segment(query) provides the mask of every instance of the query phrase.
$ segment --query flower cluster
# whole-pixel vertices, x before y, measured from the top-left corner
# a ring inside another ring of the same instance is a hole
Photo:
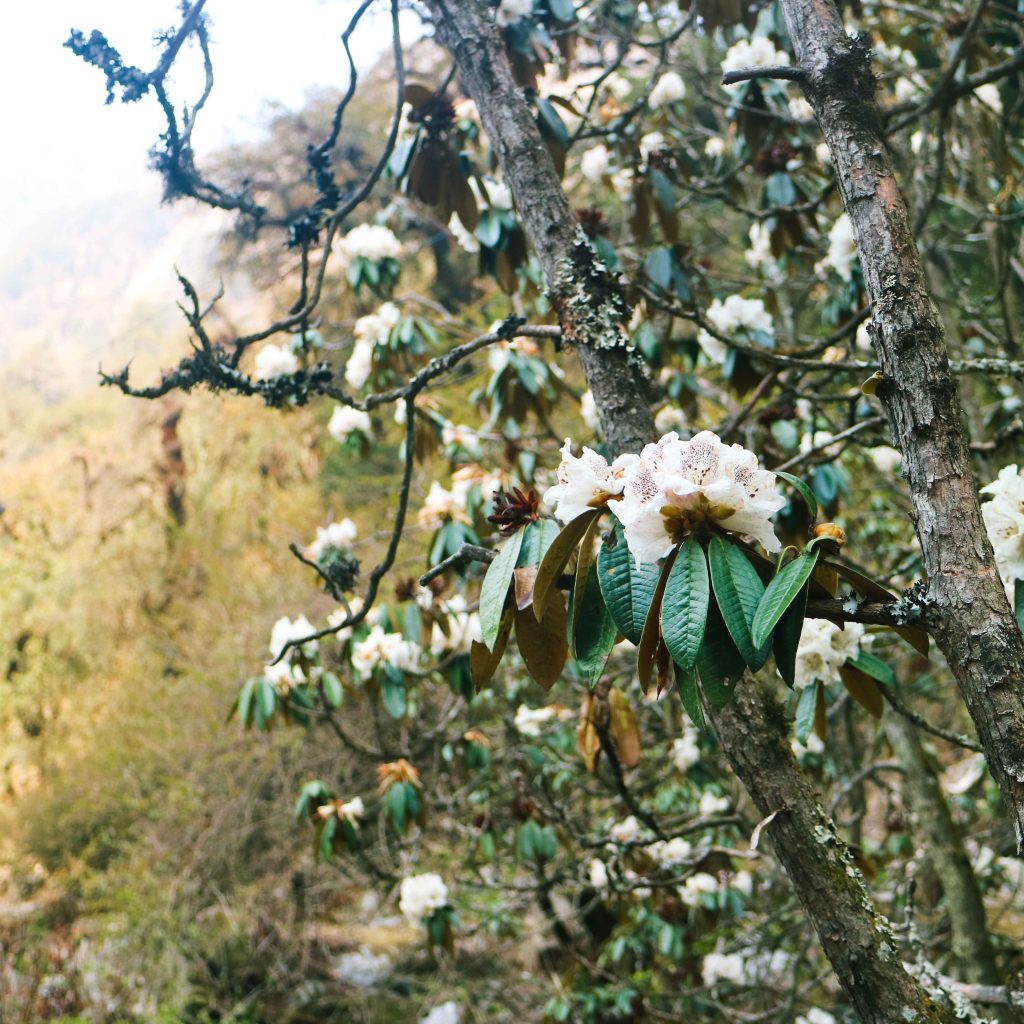
[[[343,443],[354,433],[370,434],[373,429],[369,415],[365,412],[348,406],[336,406],[328,424],[328,433],[337,441]]]
[[[344,266],[357,259],[362,259],[375,263],[388,259],[398,259],[402,251],[402,245],[392,231],[383,225],[361,224],[348,231],[337,243],[338,256]]]
[[[385,633],[381,625],[374,625],[365,639],[354,644],[352,654],[352,663],[362,679],[369,679],[379,665],[384,664],[400,671],[416,671],[421,651],[417,644],[404,638],[400,633]]]
[[[309,547],[309,553],[313,560],[318,561],[328,549],[344,549],[350,547],[357,537],[357,528],[351,519],[346,518],[339,521],[330,523],[325,527],[318,527],[316,538]]]
[[[787,503],[778,489],[775,474],[759,468],[756,456],[736,443],[729,447],[713,432],[704,431],[684,442],[672,431],[636,455],[621,455],[610,467],[603,457],[586,448],[580,458],[573,457],[568,440],[563,448],[557,483],[544,497],[555,506],[555,516],[566,524],[588,509],[606,505],[621,522],[629,549],[638,564],[658,561],[695,529],[714,527],[750,536],[771,553],[781,548],[769,519]]]
[[[746,299],[736,293],[723,300],[715,299],[707,310],[705,316],[709,323],[721,334],[730,335],[742,330],[757,341],[759,335],[767,335],[770,342],[774,335],[774,324],[771,314],[766,310],[762,298]],[[722,365],[729,350],[727,345],[703,328],[698,335],[698,342],[705,353],[714,363]]]
[[[449,491],[436,481],[432,483],[424,503],[418,513],[418,521],[421,526],[436,530],[448,522],[469,523],[470,519],[466,509],[474,489],[478,487],[481,500],[490,501],[502,485],[499,476],[483,473],[478,466],[467,465],[462,467],[452,474],[452,486]],[[455,444],[460,439],[470,441],[469,435],[449,434],[449,443]],[[457,431],[464,428],[452,428]]]
[[[448,889],[439,874],[433,872],[407,877],[401,882],[399,908],[411,925],[419,925],[424,918],[428,918],[437,910],[447,905],[449,896]]]
[[[981,489],[981,493],[991,495],[993,499],[982,506],[982,513],[987,532],[994,549],[997,566],[1004,583],[1008,585],[1014,581],[1024,579],[1024,480],[1016,465],[1008,465],[1000,471],[996,480]]]
[[[295,354],[288,348],[271,344],[263,347],[256,356],[255,363],[255,375],[258,380],[273,380],[283,376],[296,373],[299,368],[298,360]]]
[[[829,245],[828,252],[823,262],[825,266],[833,268],[843,281],[849,282],[852,278],[853,263],[857,256],[857,245],[851,220],[845,212],[835,222],[829,232]]]
[[[651,108],[656,109],[680,101],[685,97],[686,91],[685,83],[677,72],[671,71],[662,75],[655,84],[648,97],[648,102]]]
[[[362,389],[372,372],[374,351],[377,345],[386,342],[390,333],[398,324],[400,317],[399,309],[391,302],[382,304],[377,311],[357,319],[353,329],[355,344],[345,368],[345,381],[354,389]]]
[[[272,659],[277,659],[288,642],[314,634],[318,631],[305,616],[300,616],[294,620],[284,617],[277,620],[272,628],[269,648]],[[311,640],[300,646],[301,653],[308,657],[314,657],[317,653],[320,644],[315,640]]]
[[[447,615],[447,633],[438,622],[433,623],[430,648],[432,654],[437,655],[447,652],[462,654],[468,654],[474,641],[481,641],[481,626],[479,613],[469,611],[465,597],[457,594],[444,603],[443,607]]]
[[[517,709],[514,719],[514,727],[524,736],[534,738],[539,737],[544,726],[553,721],[573,716],[571,712],[557,705],[550,705],[538,708],[531,708],[525,705],[520,705]]]
[[[790,58],[788,54],[777,49],[767,36],[756,36],[751,39],[741,39],[730,47],[727,51],[721,65],[723,74],[729,72],[751,67],[770,67],[790,64]],[[739,83],[724,87],[730,91],[739,89],[747,83]]]
[[[804,623],[798,647],[795,670],[795,688],[802,689],[817,682],[830,683],[837,678],[838,671],[848,658],[857,656],[864,629],[862,625],[850,622],[843,629],[828,620],[816,619],[807,619]]]

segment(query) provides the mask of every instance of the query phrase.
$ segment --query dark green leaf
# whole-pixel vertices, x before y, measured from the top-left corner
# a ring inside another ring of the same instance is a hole
[[[603,545],[598,557],[598,577],[601,591],[610,614],[623,635],[634,644],[639,644],[648,610],[660,573],[658,564],[647,564],[637,567],[628,549],[620,524],[615,522],[614,543]]]
[[[400,673],[387,667],[383,674],[380,686],[382,701],[389,716],[397,720],[403,718],[406,712],[406,689],[404,676]]]
[[[565,526],[548,548],[540,564],[534,585],[533,598],[533,609],[538,620],[542,617],[551,588],[565,568],[572,554],[596,517],[600,516],[602,510],[594,509],[581,514]]]
[[[736,685],[746,669],[746,663],[736,647],[726,627],[716,602],[712,599],[709,606],[704,637],[697,660],[697,668],[704,693],[713,708],[718,709],[726,706],[732,700]]]
[[[520,532],[523,536],[522,546],[516,562],[516,567],[539,566],[549,548],[558,537],[560,530],[559,524],[555,521],[550,519],[543,519],[530,523]]]
[[[777,669],[788,686],[792,688],[795,684],[795,663],[804,620],[809,588],[805,585],[778,622],[773,633],[773,652]]]
[[[337,708],[341,705],[343,694],[342,685],[337,675],[329,672],[323,674],[321,681],[325,700],[330,707]]]
[[[795,558],[789,563],[772,579],[760,601],[751,627],[752,639],[755,647],[759,649],[766,643],[774,628],[785,611],[796,598],[812,573],[817,562],[818,550],[812,550]]]
[[[1024,581],[1016,580],[1014,586],[1014,607],[1016,619],[1021,629],[1024,630]]]
[[[801,744],[805,745],[813,727],[817,701],[817,687],[821,685],[819,682],[801,689],[795,713],[795,734],[797,739]]]
[[[893,687],[897,682],[890,666],[876,656],[862,650],[856,658],[850,658],[849,662],[862,672],[878,682]]]
[[[797,492],[803,500],[809,511],[812,523],[818,518],[818,504],[812,489],[800,478],[786,472],[780,471],[776,471],[776,475],[791,485]]]
[[[708,614],[710,590],[707,560],[699,543],[691,537],[680,546],[668,578],[661,613],[662,636],[672,658],[683,672],[690,672],[696,664],[704,635]]]
[[[685,674],[676,666],[676,683],[682,705],[693,724],[699,728],[703,728],[705,724],[703,708],[697,685],[697,675],[695,670]]]
[[[757,649],[753,643],[751,629],[755,613],[766,588],[747,557],[732,544],[719,537],[713,537],[709,547],[708,556],[715,596],[725,624],[737,648],[750,668],[755,671],[763,665],[768,656],[769,643]]]
[[[571,615],[569,630],[575,658],[580,669],[588,678],[591,685],[595,684],[615,643],[618,629],[603,600],[598,579],[598,567],[591,565],[578,607],[573,596],[571,603]]]

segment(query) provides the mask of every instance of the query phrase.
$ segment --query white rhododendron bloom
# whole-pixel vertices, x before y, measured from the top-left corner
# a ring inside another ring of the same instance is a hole
[[[807,1013],[796,1018],[795,1024],[836,1024],[836,1018],[831,1013],[816,1007],[812,1007]]]
[[[670,756],[675,767],[678,771],[684,774],[701,759],[701,755],[697,730],[692,728],[687,729],[683,736],[673,740],[670,751]]]
[[[477,180],[474,176],[470,181],[470,186],[473,190],[479,202],[483,203],[493,209],[500,210],[511,210],[513,205],[511,190],[504,182],[491,178],[485,179],[484,184],[486,191],[486,198],[480,188]]]
[[[288,348],[270,344],[263,347],[256,356],[255,363],[255,377],[259,380],[273,380],[282,376],[296,373],[299,368],[299,363],[295,354]]]
[[[344,984],[360,988],[371,988],[383,981],[391,973],[391,959],[385,954],[376,954],[363,945],[357,950],[342,954],[335,962],[331,970],[333,977]]]
[[[737,444],[726,446],[715,433],[704,431],[683,442],[674,431],[655,443],[646,445],[638,459],[628,465],[621,499],[610,499],[607,504],[622,524],[629,549],[638,564],[657,561],[696,528],[712,525],[752,537],[771,553],[781,548],[769,519],[787,503],[778,489],[775,474],[759,468],[756,455]]]
[[[373,262],[380,262],[386,259],[398,259],[402,251],[401,243],[390,229],[383,225],[361,224],[351,229],[336,243],[339,258],[342,264],[346,266],[358,257]]]
[[[648,102],[651,108],[656,109],[681,100],[685,97],[686,91],[685,83],[677,72],[671,71],[662,75],[655,84],[648,97]]]
[[[544,726],[557,719],[562,719],[565,710],[555,705],[536,708],[531,708],[526,705],[519,705],[514,718],[514,727],[523,735],[529,737],[539,737]]]
[[[365,817],[365,806],[361,797],[356,797],[346,802],[333,802],[323,805],[317,809],[317,814],[322,818],[327,818],[335,815],[339,818],[345,820],[354,827],[358,827],[358,822]]]
[[[824,166],[831,163],[831,152],[827,143],[821,142],[815,148],[815,157],[820,166]]]
[[[671,405],[665,405],[655,413],[655,427],[659,434],[665,434],[676,429],[686,429],[687,423],[685,413],[680,409]]]
[[[595,398],[589,389],[581,397],[581,416],[586,426],[595,431],[599,428],[600,420]]]
[[[263,676],[271,682],[273,686],[281,692],[286,692],[296,685],[300,685],[306,681],[304,671],[297,665],[293,665],[287,660],[264,666]]]
[[[530,16],[533,10],[533,0],[502,0],[494,15],[496,22],[500,27],[505,27],[523,18]]]
[[[442,444],[447,445],[455,445],[465,450],[475,456],[479,456],[481,450],[479,437],[476,431],[464,424],[454,424],[447,422],[442,426]]]
[[[481,641],[481,626],[479,613],[467,611],[467,603],[463,595],[455,595],[443,605],[447,615],[448,633],[446,634],[437,622],[433,623],[430,648],[432,654],[439,655],[445,652],[468,654],[474,641]],[[432,597],[431,591],[426,590],[427,595]]]
[[[572,455],[570,439],[566,439],[561,451],[562,459],[557,471],[557,484],[547,490],[544,496],[545,502],[554,506],[556,516],[562,523],[568,523],[584,512],[605,505],[609,499],[622,493],[627,470],[639,461],[635,455],[621,455],[610,466],[605,458],[588,447],[584,447],[581,455],[577,457]]]
[[[353,329],[353,333],[356,339],[377,342],[382,342],[386,341],[391,330],[397,326],[401,317],[398,307],[394,303],[388,302],[381,305],[375,312],[361,317],[356,320]]]
[[[380,625],[374,625],[365,639],[355,644],[352,653],[352,664],[362,679],[369,679],[378,665],[386,665],[401,671],[416,671],[421,651],[417,644],[404,638],[401,633],[385,633]]]
[[[974,90],[974,95],[977,100],[987,107],[998,116],[1001,116],[1003,112],[1003,106],[998,86],[994,83],[987,83],[980,86]]]
[[[462,1016],[461,1007],[454,1001],[447,1001],[436,1006],[420,1020],[420,1024],[459,1024]]]
[[[407,877],[401,882],[399,908],[411,925],[419,925],[423,919],[428,917],[448,903],[448,888],[438,873],[431,872]]]
[[[705,955],[702,966],[702,980],[706,986],[711,987],[722,981],[727,981],[737,985],[744,984],[746,977],[745,963],[743,955],[738,953],[726,954],[714,952]]]
[[[857,623],[847,623],[844,629],[825,619],[805,619],[797,651],[795,671],[795,688],[802,689],[817,682],[830,683],[838,679],[838,670],[849,657],[856,657],[865,628]]]
[[[366,383],[372,371],[375,342],[359,341],[355,344],[346,364],[344,378],[347,384],[355,390],[361,389]]]
[[[593,182],[600,182],[608,172],[610,163],[610,153],[604,145],[599,144],[585,151],[580,158],[580,171],[584,178]]]
[[[693,854],[692,844],[682,837],[675,837],[669,840],[657,842],[648,847],[647,852],[660,866],[667,868],[677,867],[686,863]]]
[[[460,247],[466,252],[471,253],[479,253],[480,245],[479,241],[474,233],[467,230],[459,218],[457,214],[453,213],[450,218],[448,225],[448,229],[451,233]]]
[[[831,266],[844,281],[851,281],[853,262],[857,255],[857,245],[853,230],[852,223],[848,215],[843,213],[835,222],[829,232],[829,247],[825,261],[826,265]]]
[[[631,815],[619,822],[614,823],[609,829],[609,835],[612,840],[619,843],[626,843],[635,842],[640,836],[641,832],[641,828],[639,823],[635,816]]]
[[[790,61],[789,55],[783,51],[778,50],[767,36],[757,36],[751,39],[741,39],[728,49],[721,65],[723,74],[732,71],[753,67],[763,67],[789,65]],[[745,82],[724,87],[729,91],[739,89]]]
[[[588,870],[588,879],[591,887],[598,890],[604,890],[608,888],[609,882],[609,878],[606,864],[601,860],[597,858],[593,858],[589,863]]]
[[[687,878],[678,891],[681,901],[688,906],[699,906],[702,896],[717,894],[720,887],[717,877],[704,872],[699,872]]]
[[[318,631],[305,616],[300,616],[294,620],[284,617],[277,620],[272,628],[269,646],[270,653],[273,659],[277,659],[288,642],[312,635]],[[301,652],[309,657],[313,657],[317,652],[319,645],[317,640],[311,640],[301,646]]]
[[[318,527],[316,538],[309,548],[312,559],[317,560],[327,548],[336,548],[341,549],[350,547],[357,537],[357,528],[351,519],[346,518],[339,521],[330,523],[327,527]]]
[[[707,140],[704,147],[704,151],[707,156],[714,159],[725,155],[727,148],[726,140],[719,136],[713,136]]]
[[[805,97],[800,96],[789,100],[788,106],[790,115],[794,120],[803,121],[811,120],[814,116],[813,109]]]
[[[902,462],[902,455],[896,448],[883,445],[866,450],[868,455],[877,470],[884,475],[893,475],[900,469]]]
[[[454,488],[450,491],[445,489],[439,482],[433,481],[423,506],[419,509],[418,518],[419,524],[425,528],[436,529],[450,521],[468,522],[465,507],[465,495],[457,492]]]
[[[337,442],[344,442],[352,433],[359,432],[367,435],[371,433],[372,427],[370,417],[366,412],[346,406],[336,406],[328,425],[328,432]]]
[[[734,293],[723,300],[715,299],[705,313],[705,317],[714,329],[721,334],[727,335],[742,331],[774,335],[774,323],[771,315],[766,309],[761,298],[748,299]],[[697,340],[706,355],[716,364],[724,363],[729,347],[705,329],[701,329]]]
[[[639,142],[639,147],[642,158],[645,162],[649,160],[652,153],[659,152],[667,147],[667,143],[664,135],[660,132],[655,131],[646,134],[642,136]]]
[[[997,566],[1004,583],[1008,585],[1013,581],[1024,579],[1024,480],[1016,465],[1008,465],[1000,471],[996,480],[981,489],[982,494],[992,495],[992,499],[982,506],[982,513],[987,532],[994,549]]]
[[[454,109],[455,116],[457,120],[464,120],[479,121],[479,112],[474,100],[470,98],[463,98],[456,103]]]
[[[764,221],[755,221],[751,226],[749,231],[750,247],[744,254],[745,261],[752,267],[765,267],[775,264],[771,246],[771,230]]]
[[[703,817],[711,817],[726,813],[729,810],[731,802],[728,797],[719,796],[709,791],[702,793],[698,807],[699,814]]]
[[[898,103],[902,103],[909,102],[917,96],[920,90],[918,85],[910,78],[906,77],[901,77],[896,80],[894,87],[895,98]]]

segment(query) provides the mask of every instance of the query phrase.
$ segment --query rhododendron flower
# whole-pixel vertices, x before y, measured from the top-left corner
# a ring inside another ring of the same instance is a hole
[[[1008,585],[1016,580],[1024,579],[1024,480],[1016,465],[1008,465],[1000,471],[996,480],[981,489],[981,493],[992,495],[993,499],[982,506],[982,513],[987,532],[994,549],[997,566],[1004,583]]]
[[[400,887],[399,908],[411,925],[419,925],[421,921],[448,903],[448,888],[438,873],[426,873],[404,878]]]
[[[335,406],[331,419],[328,424],[328,432],[337,442],[343,442],[353,433],[371,434],[372,425],[369,415],[363,411],[346,406]]]
[[[269,644],[270,655],[275,659],[279,656],[288,642],[312,635],[318,631],[305,616],[300,616],[294,620],[284,617],[277,620],[272,628],[271,637]],[[314,639],[302,645],[300,651],[308,657],[315,657],[319,646],[318,641]]]
[[[357,527],[351,519],[346,518],[339,521],[330,523],[325,527],[318,527],[316,538],[309,548],[310,555],[315,560],[319,560],[320,556],[329,548],[344,549],[348,548],[357,539]]]
[[[360,224],[350,230],[335,243],[340,262],[346,266],[354,259],[361,258],[373,262],[380,262],[386,259],[398,259],[402,251],[402,245],[392,231],[383,225],[367,224]]]
[[[401,671],[416,671],[420,654],[419,646],[412,641],[407,640],[399,633],[385,633],[380,625],[374,625],[365,639],[354,645],[352,653],[352,663],[362,679],[369,679],[378,665],[383,664]]]
[[[627,471],[639,461],[636,455],[620,455],[610,466],[605,458],[588,447],[584,447],[579,458],[572,455],[570,439],[566,440],[561,450],[562,460],[557,471],[557,484],[547,490],[544,496],[545,502],[555,506],[555,515],[562,523],[568,523],[586,511],[604,506],[611,498],[622,493]]]
[[[678,72],[670,71],[660,77],[649,94],[648,101],[651,108],[656,109],[678,101],[685,97],[686,89],[685,84]]]
[[[775,335],[772,315],[766,310],[762,298],[747,299],[735,293],[724,300],[715,299],[705,313],[708,322],[721,334],[730,335],[741,330],[751,334]],[[729,350],[727,344],[702,328],[698,334],[698,342],[707,356],[716,364],[723,364]]]
[[[848,622],[843,629],[828,620],[818,619],[806,619],[803,625],[796,657],[794,687],[800,690],[817,682],[830,683],[838,679],[838,671],[848,658],[857,656],[865,628],[858,623]]]
[[[622,523],[627,544],[638,564],[657,561],[697,528],[713,526],[752,537],[770,553],[781,548],[769,518],[787,504],[777,487],[775,473],[759,468],[756,455],[737,444],[726,446],[715,433],[706,430],[683,442],[673,431],[656,443],[645,446],[639,458],[628,466],[621,498],[608,500],[608,506]]]
[[[256,356],[255,365],[255,375],[258,380],[273,380],[283,376],[296,373],[299,368],[298,359],[290,349],[270,344],[264,346]]]

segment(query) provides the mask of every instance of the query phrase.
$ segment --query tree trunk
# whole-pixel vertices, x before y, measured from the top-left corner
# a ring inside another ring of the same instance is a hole
[[[897,757],[905,768],[904,789],[915,823],[917,834],[933,864],[943,891],[952,934],[952,950],[958,969],[958,976],[961,981],[990,985],[1002,984],[1004,980],[999,973],[987,926],[984,906],[974,873],[964,847],[962,834],[952,817],[934,768],[924,751],[916,727],[901,715],[890,715],[886,725],[886,733]]]
[[[637,450],[656,436],[642,368],[627,344],[622,326],[630,314],[616,279],[602,266],[580,231],[531,111],[514,80],[501,37],[476,0],[428,0],[439,40],[453,55],[464,87],[475,102],[515,201],[523,227],[541,262],[564,330],[577,346],[580,361],[599,410],[603,432],[612,451]],[[777,706],[761,695],[759,682],[742,684],[732,706],[712,719],[728,758],[762,814],[780,812],[768,831],[841,983],[866,1024],[887,1024],[897,1020],[954,1024],[955,1016],[932,1001],[905,969],[883,918],[874,910],[861,877],[799,769],[785,741],[786,726]]]
[[[843,201],[854,228],[867,292],[873,306],[870,330],[885,378],[876,391],[886,410],[894,439],[901,450],[929,585],[927,615],[935,639],[952,669],[985,751],[988,764],[1014,820],[1019,852],[1024,846],[1024,642],[1001,583],[981,516],[958,391],[950,369],[941,322],[929,293],[905,202],[897,184],[882,130],[868,50],[847,35],[833,0],[781,0],[782,9],[804,78],[802,85],[828,143]]]

